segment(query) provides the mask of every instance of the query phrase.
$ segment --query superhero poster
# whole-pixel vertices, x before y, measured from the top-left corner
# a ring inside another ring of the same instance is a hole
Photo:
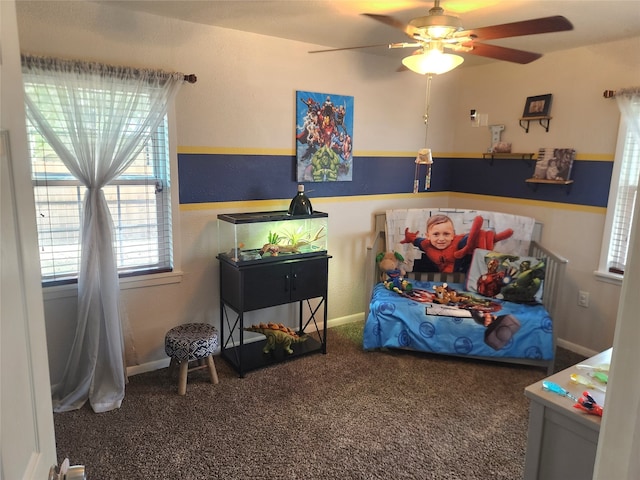
[[[353,110],[354,100],[352,96],[296,91],[296,144],[297,182],[315,182],[352,181],[352,166]]]

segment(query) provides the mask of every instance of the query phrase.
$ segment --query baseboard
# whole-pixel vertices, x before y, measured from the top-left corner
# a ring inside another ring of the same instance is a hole
[[[127,376],[133,376],[139,374],[145,373],[168,367],[170,362],[170,358],[168,356],[167,358],[145,363],[140,365],[129,366],[126,368],[127,372]]]
[[[328,320],[327,323],[327,328],[330,328],[347,324],[352,323],[358,322],[364,320],[364,312],[360,312],[360,313],[349,315]]]
[[[587,348],[565,340],[558,338],[556,341],[557,346],[561,347],[570,351],[584,356],[588,358],[600,353],[600,352],[595,351]]]

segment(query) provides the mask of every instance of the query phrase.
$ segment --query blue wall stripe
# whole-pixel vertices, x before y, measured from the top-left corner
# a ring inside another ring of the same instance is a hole
[[[211,202],[277,199],[293,197],[297,190],[295,167],[295,156],[273,155],[185,154],[178,154],[178,161],[180,204]],[[409,193],[413,190],[414,158],[382,157],[355,157],[353,163],[353,180],[349,182],[313,182],[305,184],[305,190],[316,197],[325,197],[403,193]]]
[[[438,192],[445,191],[526,199],[602,207],[606,207],[613,163],[605,161],[575,161],[571,176],[575,182],[569,186],[539,184],[533,185],[524,182],[533,175],[535,160],[497,159],[493,161],[475,158],[435,158],[430,191]],[[280,199],[292,197],[296,193],[295,155],[257,155],[180,153],[178,157],[179,195],[181,204]],[[415,168],[414,157],[396,157],[360,156],[353,159],[353,180],[349,182],[328,182],[306,183],[305,188],[311,197],[326,197],[406,193],[412,193]],[[425,166],[420,166],[420,189],[424,187]]]
[[[532,177],[535,167],[535,160],[496,159],[492,162],[481,159],[449,159],[451,166],[449,190],[455,192],[468,193],[526,199],[540,200],[589,206],[606,207],[608,198],[613,163],[605,161],[574,161],[571,176],[573,183],[568,185],[542,184],[526,184],[525,180]]]

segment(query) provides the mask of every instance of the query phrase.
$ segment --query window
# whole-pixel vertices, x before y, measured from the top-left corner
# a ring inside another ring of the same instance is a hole
[[[599,273],[604,276],[619,277],[624,273],[628,250],[628,243],[631,230],[640,173],[640,146],[632,129],[623,116],[620,123],[618,140],[609,196]]]
[[[131,165],[117,178],[103,189],[113,219],[114,242],[119,274],[123,276],[154,272],[170,271],[172,267],[171,206],[169,175],[168,130],[166,115],[163,121]],[[31,159],[40,256],[43,284],[51,285],[76,281],[80,263],[80,220],[85,188],[69,171],[32,124],[28,120],[27,127]],[[36,88],[32,85],[25,84],[25,88]]]

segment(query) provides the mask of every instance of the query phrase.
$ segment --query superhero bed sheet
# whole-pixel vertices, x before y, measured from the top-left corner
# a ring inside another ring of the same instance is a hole
[[[383,348],[397,348],[451,355],[511,359],[525,359],[537,361],[552,360],[554,355],[554,343],[552,321],[545,307],[536,301],[520,303],[494,297],[486,297],[474,291],[467,291],[464,284],[444,284],[440,282],[413,281],[413,291],[401,294],[387,288],[384,283],[378,283],[374,288],[364,330],[363,346],[365,350]],[[437,303],[436,293],[449,295],[451,300],[445,303]]]
[[[561,294],[567,259],[539,244],[543,226],[532,218],[496,212],[445,208],[391,210],[376,215],[374,233],[367,248],[367,309],[363,345],[365,350],[384,348],[400,348],[442,354],[488,359],[504,362],[546,367],[550,375],[554,368],[555,336],[551,318],[558,314],[557,307]]]

